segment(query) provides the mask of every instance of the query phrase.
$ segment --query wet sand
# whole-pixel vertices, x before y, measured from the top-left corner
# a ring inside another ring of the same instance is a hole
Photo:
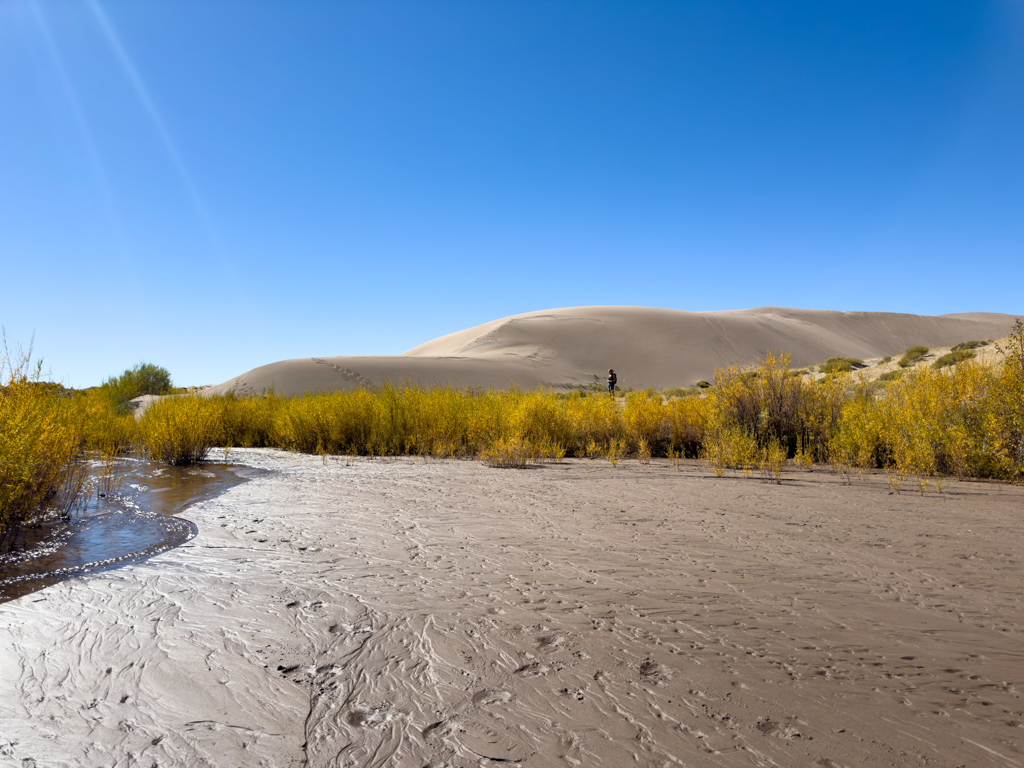
[[[943,493],[888,495],[885,476],[867,476],[848,486],[828,472],[788,472],[781,487],[754,478],[706,476],[693,464],[569,461],[521,471],[491,469],[476,463],[328,459],[263,450],[234,452],[231,458],[274,471],[189,510],[200,534],[185,545],[124,568],[77,578],[0,606],[0,765],[78,766],[628,766],[1024,766],[1023,540],[1019,530],[1024,488],[981,483],[955,483]]]
[[[71,577],[117,567],[141,560],[184,543],[197,533],[192,521],[177,516],[191,505],[217,496],[259,472],[248,467],[211,462],[191,467],[172,467],[140,458],[122,457],[112,465],[91,461],[89,487],[81,509],[76,510],[70,520],[51,519],[24,530],[18,547],[0,555],[0,603],[23,596]]]

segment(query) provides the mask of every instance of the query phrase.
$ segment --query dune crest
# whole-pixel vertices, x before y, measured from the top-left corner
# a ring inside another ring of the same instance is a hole
[[[751,364],[770,350],[790,353],[792,365],[799,367],[820,363],[832,356],[866,358],[900,353],[912,345],[940,346],[1007,335],[1015,317],[993,313],[965,313],[936,316],[873,312],[848,312],[767,307],[743,310],[700,312],[638,307],[594,306],[537,311],[503,318],[434,339],[396,356],[327,357],[287,360],[261,366],[210,389],[210,393],[250,394],[273,388],[284,394],[351,388],[384,380],[461,386],[533,388],[540,385],[585,384],[614,367],[619,373],[621,386],[664,388],[689,385],[713,377],[715,369],[735,363]]]

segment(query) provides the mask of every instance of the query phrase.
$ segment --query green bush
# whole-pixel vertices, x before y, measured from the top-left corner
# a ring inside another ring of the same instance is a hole
[[[950,366],[975,357],[975,353],[969,348],[962,348],[940,356],[933,364],[933,368],[938,369]]]
[[[848,372],[856,368],[864,367],[864,360],[842,357],[831,357],[821,367],[822,372],[828,374],[844,372]]]
[[[879,365],[880,364],[887,364],[891,362],[893,357],[889,356],[885,356],[880,359]]]
[[[170,374],[165,368],[149,363],[141,362],[132,368],[128,369],[119,376],[111,377],[103,382],[101,389],[111,401],[116,409],[123,411],[129,401],[142,395],[164,395],[173,393],[173,387]]]
[[[904,374],[904,370],[894,370],[881,375],[877,380],[883,382],[888,382],[893,381],[900,378]]]
[[[697,382],[696,387],[704,389],[711,387],[711,383],[705,380],[700,380],[702,381]]]
[[[907,368],[922,360],[929,352],[929,348],[924,346],[915,346],[908,349],[898,362],[900,368]]]
[[[981,347],[987,346],[989,342],[987,341],[974,340],[954,345],[951,349],[952,352],[956,352],[975,349]]]

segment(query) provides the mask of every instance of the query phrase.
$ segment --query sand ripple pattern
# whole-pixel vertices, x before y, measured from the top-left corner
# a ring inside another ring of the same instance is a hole
[[[256,450],[237,452],[239,460],[276,471],[191,509],[200,535],[184,546],[137,565],[60,584],[0,607],[0,765],[79,766],[547,766],[1024,766],[1021,633],[1022,489],[965,482],[941,496],[886,495],[884,477],[868,477],[849,488],[827,474],[793,474],[781,488],[746,479],[703,477],[697,468],[579,461],[524,471],[493,470],[471,462],[327,459]]]

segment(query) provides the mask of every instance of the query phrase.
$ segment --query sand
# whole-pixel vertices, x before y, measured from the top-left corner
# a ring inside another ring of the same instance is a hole
[[[972,313],[935,316],[871,312],[843,312],[770,307],[737,311],[696,312],[636,307],[577,307],[526,313],[494,321],[430,341],[397,356],[358,357],[330,356],[289,360],[262,365],[208,390],[212,394],[226,393],[253,394],[273,388],[284,394],[357,387],[386,380],[422,384],[507,388],[511,384],[526,387],[591,384],[596,374],[602,382],[609,368],[617,369],[620,386],[641,389],[691,386],[702,380],[712,380],[716,369],[736,363],[751,365],[768,351],[789,353],[794,368],[820,364],[832,356],[863,358],[899,355],[915,344],[936,347],[1007,336],[1015,317],[991,313]]]
[[[704,766],[1024,766],[1024,646],[1022,488],[975,482],[953,484],[942,493],[889,495],[883,475],[869,475],[848,486],[827,472],[787,472],[780,487],[737,475],[705,476],[696,465],[575,460],[520,471],[491,469],[476,462],[326,459],[262,449],[235,452],[242,462],[274,471],[185,512],[200,531],[187,545],[123,569],[75,579],[0,606],[0,765],[77,766]]]

